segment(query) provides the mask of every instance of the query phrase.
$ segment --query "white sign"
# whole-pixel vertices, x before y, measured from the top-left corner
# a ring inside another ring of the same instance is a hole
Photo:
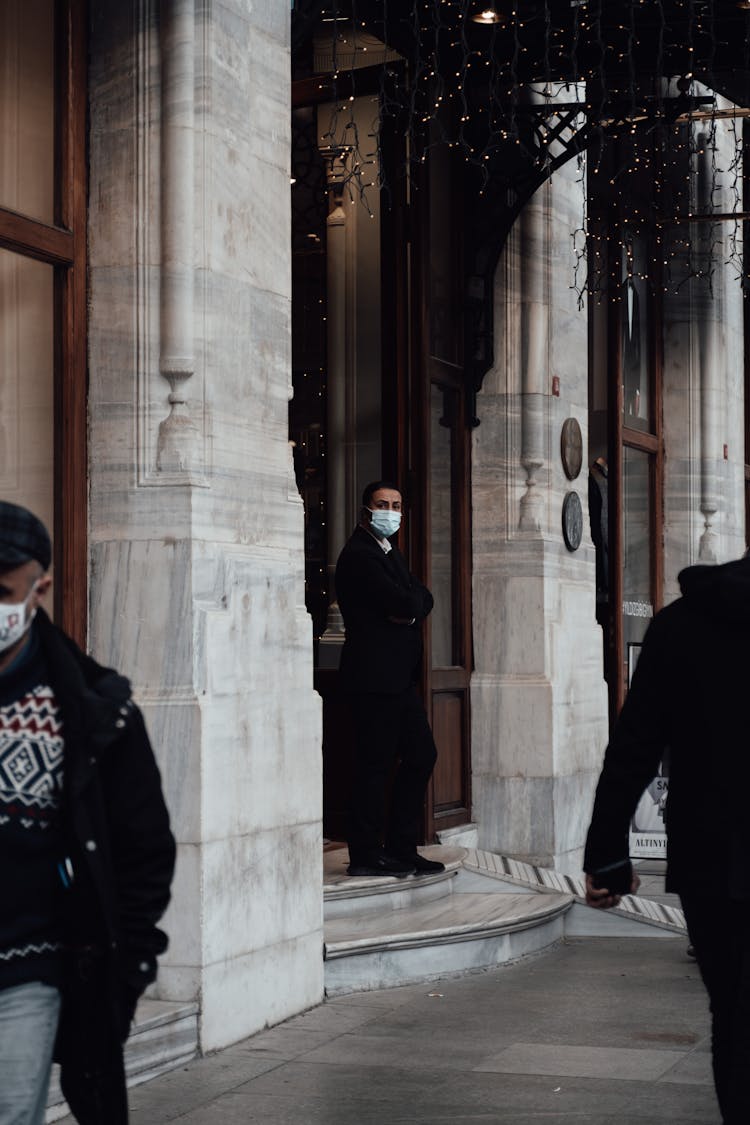
[[[650,784],[642,795],[631,823],[630,842],[630,855],[636,858],[667,858],[665,815],[669,783],[669,777],[660,773]]]

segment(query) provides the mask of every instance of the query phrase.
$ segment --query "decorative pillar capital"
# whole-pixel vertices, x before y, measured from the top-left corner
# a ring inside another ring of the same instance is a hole
[[[350,178],[350,171],[348,167],[348,158],[353,150],[352,146],[338,145],[331,145],[319,148],[326,165],[327,183],[332,199],[332,211],[342,204],[345,185]]]

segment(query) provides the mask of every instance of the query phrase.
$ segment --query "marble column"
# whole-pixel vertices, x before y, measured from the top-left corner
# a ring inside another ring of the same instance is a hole
[[[548,216],[543,208],[533,201],[524,208],[519,220],[520,229],[521,345],[521,462],[526,472],[525,490],[520,502],[519,530],[541,534],[544,516],[544,495],[538,479],[545,463],[545,414],[547,383],[550,373],[549,338],[549,260],[546,254],[545,222]]]
[[[95,656],[130,676],[154,743],[179,846],[173,901],[164,920],[171,944],[162,960],[156,995],[164,999],[199,1001],[201,1048],[215,1050],[315,1004],[323,997],[321,704],[312,687],[312,630],[304,599],[304,529],[288,438],[288,400],[291,392],[290,63],[290,5],[228,0],[216,5],[180,0],[91,0],[90,11],[89,399],[90,427],[90,645]]]
[[[666,232],[670,287],[663,299],[664,352],[663,373],[664,483],[664,585],[666,602],[679,595],[678,575],[683,568],[697,562],[714,563],[740,556],[744,549],[744,359],[743,298],[736,266],[731,262],[731,237],[742,233],[731,222],[683,224]],[[741,129],[731,119],[693,126],[694,170],[693,210],[700,215],[731,211],[735,204],[734,179],[742,174],[737,162]],[[689,270],[702,269],[703,277],[690,277]],[[720,98],[718,108],[730,108]],[[684,242],[690,237],[690,254]]]
[[[160,41],[162,125],[161,130],[161,227],[160,372],[169,385],[169,414],[159,424],[157,447],[158,471],[189,475],[195,468],[198,430],[188,408],[187,385],[195,370],[193,339],[194,325],[194,195],[195,165],[194,78],[195,32],[194,0],[161,0]]]
[[[473,590],[475,671],[472,677],[472,791],[480,846],[573,872],[579,870],[586,823],[606,737],[607,703],[601,664],[601,634],[595,620],[594,552],[584,514],[584,540],[577,552],[569,552],[562,541],[561,510],[566,491],[577,490],[586,513],[586,474],[568,482],[560,460],[560,432],[566,417],[577,417],[586,440],[588,425],[587,316],[578,307],[571,281],[575,259],[571,234],[580,224],[583,188],[577,168],[567,165],[534,195],[519,218],[502,255],[495,279],[495,364],[486,377],[477,404],[480,425],[474,433],[472,463],[473,523]],[[560,397],[552,395],[553,377],[559,379]]]
[[[705,563],[718,562],[719,539],[714,524],[719,505],[716,471],[720,456],[720,421],[719,404],[721,368],[721,344],[716,317],[721,303],[722,273],[719,269],[713,276],[711,287],[705,282],[700,285],[700,312],[698,324],[700,375],[700,438],[701,446],[700,469],[700,508],[704,523],[698,550],[698,561]],[[699,214],[708,214],[713,210],[712,187],[713,172],[711,168],[717,156],[709,133],[700,133],[697,138],[697,197]],[[713,224],[703,223],[694,232],[699,245],[699,260],[707,275],[711,275],[713,253],[720,242]]]
[[[348,266],[347,238],[348,226],[343,196],[347,175],[347,148],[324,149],[331,197],[331,209],[326,221],[327,291],[326,307],[327,325],[327,450],[326,455],[327,502],[326,507],[329,605],[325,630],[319,641],[318,662],[322,668],[338,668],[345,635],[343,619],[336,599],[334,578],[336,562],[347,536],[347,482],[351,473],[351,449],[347,443],[347,419],[351,377],[349,338],[354,326],[349,323],[347,299],[352,280]]]

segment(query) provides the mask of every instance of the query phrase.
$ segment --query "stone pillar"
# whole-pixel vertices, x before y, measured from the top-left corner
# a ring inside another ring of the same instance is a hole
[[[731,261],[731,239],[736,235],[741,242],[741,229],[730,222],[682,224],[666,231],[670,289],[664,295],[663,419],[665,448],[664,475],[664,585],[666,602],[679,595],[678,573],[695,562],[714,563],[741,556],[745,543],[744,458],[744,359],[743,298],[736,267]],[[695,174],[692,208],[696,213],[730,212],[735,205],[734,180],[742,174],[737,162],[742,126],[730,119],[694,126]],[[688,267],[703,269],[710,277],[689,277]],[[688,256],[684,242],[689,235],[692,251]],[[719,99],[720,110],[730,105]]]
[[[290,146],[290,6],[249,4],[244,0],[205,5],[186,0],[91,1],[90,10],[90,170],[89,273],[91,649],[131,677],[157,752],[179,847],[174,897],[164,922],[171,938],[156,988],[163,999],[200,1001],[202,1048],[216,1049],[314,1004],[323,997],[320,702],[312,688],[312,629],[304,603],[303,515],[288,442],[288,401],[291,391],[289,150]]]
[[[545,413],[547,386],[549,374],[549,272],[545,252],[547,242],[544,226],[546,216],[544,208],[532,203],[525,207],[519,219],[520,231],[521,341],[521,462],[526,472],[525,491],[520,502],[519,527],[521,531],[541,534],[544,516],[544,495],[537,479],[545,464]]]
[[[162,0],[160,32],[161,94],[162,113],[161,126],[161,197],[160,372],[170,386],[168,415],[159,424],[157,444],[157,471],[183,475],[186,482],[195,472],[198,431],[187,405],[187,383],[195,373],[194,342],[194,184],[195,178],[194,65],[195,45],[194,0]]]
[[[699,545],[698,560],[704,563],[717,563],[719,543],[714,523],[719,504],[716,472],[720,456],[721,435],[719,431],[720,417],[719,410],[721,345],[716,316],[720,306],[723,277],[720,270],[713,276],[711,288],[705,281],[700,287],[700,314],[698,323],[700,375],[700,417],[701,471],[700,508],[704,523]],[[708,214],[713,210],[712,187],[712,165],[716,157],[711,138],[707,132],[698,135],[697,176],[698,214]],[[714,242],[719,243],[714,226],[704,222],[695,231],[699,248],[699,259],[708,276],[711,272]]]
[[[560,433],[566,417],[577,417],[586,440],[588,415],[587,320],[571,287],[574,257],[570,233],[580,224],[582,184],[575,168],[567,164],[526,204],[501,258],[495,281],[495,363],[476,402],[480,424],[474,435],[472,470],[473,510],[473,583],[475,671],[472,678],[472,788],[480,846],[573,872],[579,871],[585,830],[607,733],[606,685],[602,677],[601,634],[595,620],[595,565],[586,515],[587,485],[585,466],[577,480],[567,481],[560,460]],[[564,547],[561,524],[562,500],[569,489],[578,491],[584,510],[584,539],[574,554]],[[559,379],[560,397],[552,396],[553,377]]]
[[[350,473],[351,448],[347,444],[347,411],[351,373],[349,361],[349,337],[353,327],[347,320],[347,294],[352,281],[348,268],[347,235],[347,214],[342,202],[347,173],[347,148],[325,149],[331,208],[326,222],[327,286],[327,465],[327,586],[329,594],[329,604],[326,627],[319,643],[318,662],[323,668],[338,668],[345,635],[343,618],[336,599],[334,581],[336,562],[347,536],[347,483]]]

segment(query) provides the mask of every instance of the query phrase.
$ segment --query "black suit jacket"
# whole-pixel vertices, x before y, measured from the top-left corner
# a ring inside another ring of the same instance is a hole
[[[341,664],[342,684],[347,691],[393,694],[404,691],[413,683],[422,653],[421,623],[433,607],[433,598],[429,591],[410,574],[404,558],[394,545],[387,555],[372,535],[361,527],[357,527],[342,551],[337,564],[335,579],[337,598],[347,629]],[[397,623],[390,618],[414,620],[413,625]]]

